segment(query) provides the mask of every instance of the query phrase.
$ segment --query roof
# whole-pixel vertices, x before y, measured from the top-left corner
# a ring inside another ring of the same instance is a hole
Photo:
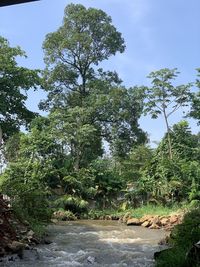
[[[24,3],[29,2],[38,1],[40,0],[0,0],[0,7],[5,6],[11,5]]]

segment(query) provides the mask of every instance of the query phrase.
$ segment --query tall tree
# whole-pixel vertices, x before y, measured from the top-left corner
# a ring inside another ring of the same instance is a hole
[[[49,93],[46,101],[41,102],[40,107],[50,111],[55,123],[55,128],[57,131],[57,136],[64,138],[70,148],[72,157],[75,157],[73,161],[75,165],[74,169],[80,168],[86,158],[86,153],[92,157],[87,156],[88,160],[102,155],[102,151],[101,147],[103,138],[111,144],[116,136],[124,143],[115,142],[115,147],[120,143],[120,147],[131,147],[133,142],[137,142],[138,136],[143,131],[139,130],[138,122],[138,118],[141,114],[141,105],[134,97],[130,105],[128,98],[130,101],[129,91],[122,87],[120,80],[115,72],[105,72],[101,69],[97,69],[98,64],[119,52],[123,52],[125,48],[124,41],[120,34],[112,24],[111,18],[104,11],[91,8],[87,9],[81,5],[70,4],[66,7],[62,26],[57,31],[47,35],[43,46],[45,53],[46,68],[44,72],[44,87]],[[131,111],[129,116],[127,110]],[[128,150],[124,148],[124,153]]]
[[[30,69],[18,66],[16,59],[19,55],[21,57],[26,56],[24,51],[22,51],[20,47],[10,47],[9,42],[5,38],[1,37],[0,38],[0,97],[0,139],[3,134],[4,139],[5,139],[18,129],[19,129],[20,125],[24,125],[32,120],[35,114],[26,108],[25,102],[27,98],[27,91],[31,88],[35,88],[39,85],[40,81],[38,70],[30,70]]]
[[[169,117],[174,113],[181,107],[186,106],[189,96],[191,84],[182,85],[174,86],[171,81],[176,78],[179,73],[176,68],[174,69],[169,69],[165,68],[167,69],[162,69],[158,71],[153,72],[152,71],[148,77],[152,80],[152,87],[146,87],[146,98],[147,98],[145,111],[146,115],[148,112],[154,120],[156,118],[160,115],[163,115],[167,131],[168,145],[169,157],[171,160],[173,156],[172,149],[170,133]]]
[[[81,103],[81,99],[85,97],[89,92],[89,89],[87,84],[88,80],[95,76],[94,66],[118,52],[123,52],[125,47],[123,39],[120,34],[112,24],[111,18],[103,11],[92,8],[87,9],[81,5],[70,4],[66,7],[62,26],[57,31],[47,35],[43,46],[45,53],[46,70],[45,71],[45,79],[46,83],[45,88],[50,91],[48,96],[48,100],[41,106],[47,109],[63,105],[66,106],[67,101],[67,91],[77,92]]]

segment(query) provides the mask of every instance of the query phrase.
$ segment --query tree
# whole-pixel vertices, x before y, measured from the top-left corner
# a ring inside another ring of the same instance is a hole
[[[167,130],[167,131],[169,158],[172,159],[173,156],[172,149],[170,133],[169,117],[174,113],[181,107],[186,106],[188,101],[190,90],[191,84],[182,85],[174,86],[171,81],[176,78],[179,73],[176,68],[174,69],[169,69],[165,68],[167,69],[162,69],[158,71],[151,72],[148,78],[152,79],[152,87],[145,87],[147,102],[144,104],[146,105],[145,112],[146,114],[149,113],[153,119],[157,118],[160,114],[163,115]]]
[[[90,94],[84,101],[85,106],[91,110],[91,122],[99,126],[101,130],[101,137],[109,143],[112,154],[116,159],[124,159],[127,155],[132,147],[136,145],[145,143],[147,140],[147,136],[145,132],[143,132],[139,125],[138,121],[143,111],[143,101],[144,97],[140,90],[136,87],[126,88],[123,85],[116,72],[105,72],[101,69],[99,69],[97,79],[91,80],[89,83],[91,90]]]
[[[70,4],[66,7],[64,15],[63,24],[57,31],[47,35],[43,46],[45,53],[45,61],[47,65],[44,76],[46,81],[45,88],[49,91],[48,100],[41,105],[44,108],[49,109],[53,107],[64,106],[68,103],[67,94],[69,91],[77,93],[77,97],[80,98],[79,105],[81,105],[81,99],[88,95],[90,89],[87,84],[88,80],[95,76],[94,66],[118,52],[123,52],[125,47],[123,39],[120,34],[112,24],[111,18],[103,11],[92,8],[87,9],[81,5]]]
[[[63,108],[57,109],[50,114],[51,128],[52,133],[56,136],[57,141],[62,145],[65,150],[65,153],[71,157],[73,168],[76,171],[83,167],[87,167],[90,162],[103,154],[101,138],[100,135],[98,125],[92,124],[91,121],[91,111],[89,108],[79,107],[65,109]]]
[[[193,93],[189,96],[191,96],[191,102],[192,104],[191,109],[189,115],[195,119],[199,120],[198,121],[198,124],[200,124],[200,80],[198,79],[197,78],[196,84],[199,89],[199,91],[195,93]],[[197,69],[198,73],[198,78],[200,75],[200,69]]]
[[[26,56],[24,52],[20,47],[10,47],[9,42],[1,36],[0,38],[0,97],[0,132],[3,131],[0,135],[3,135],[4,140],[8,138],[12,133],[17,131],[21,125],[25,125],[31,121],[35,115],[35,114],[26,108],[25,103],[27,97],[27,93],[28,89],[32,88],[36,89],[40,82],[39,74],[38,70],[31,70],[23,67],[19,67],[16,60],[17,56]]]
[[[199,190],[200,168],[200,156],[199,135],[192,134],[187,121],[182,121],[172,126],[171,132],[171,141],[173,152],[173,161],[167,157],[168,153],[168,141],[167,134],[164,136],[156,150],[154,156],[152,157],[151,164],[147,167],[146,171],[145,176],[149,176],[154,181],[155,197],[158,198],[160,197],[164,200],[179,201],[182,199],[188,199],[188,198],[192,190],[193,194],[195,189]]]
[[[77,169],[81,166],[81,160],[83,163],[83,157],[86,153],[97,157],[102,155],[102,139],[107,140],[118,153],[123,146],[123,157],[133,144],[138,142],[139,136],[141,140],[146,138],[145,134],[139,128],[138,119],[141,114],[142,106],[142,100],[138,101],[138,97],[134,97],[134,93],[121,86],[121,81],[115,72],[106,72],[96,67],[102,61],[107,59],[118,52],[123,52],[125,47],[123,39],[120,34],[112,24],[112,19],[102,11],[92,8],[87,9],[81,5],[70,4],[66,7],[62,26],[55,32],[47,35],[43,46],[45,53],[46,68],[44,72],[44,87],[49,93],[46,101],[41,102],[40,108],[50,110],[51,116],[55,116],[57,125],[62,126],[56,128],[62,136],[62,130],[63,124],[65,129],[65,142],[70,143],[72,155]],[[118,137],[118,142],[114,142],[114,137]]]
[[[199,135],[192,134],[191,129],[187,121],[183,120],[178,123],[173,125],[171,131],[171,143],[174,154],[175,157],[189,161],[195,160],[199,161],[200,159],[200,139]],[[166,158],[166,157],[168,153],[168,145],[167,134],[166,134],[160,143],[157,149],[157,151],[158,157],[162,158]]]

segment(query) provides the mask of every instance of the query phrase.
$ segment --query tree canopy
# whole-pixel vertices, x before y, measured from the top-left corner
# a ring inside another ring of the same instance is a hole
[[[147,102],[144,104],[146,105],[145,112],[150,114],[152,118],[156,119],[159,115],[163,115],[166,126],[168,137],[169,156],[172,160],[172,148],[171,143],[170,132],[169,117],[181,107],[185,106],[189,102],[188,98],[190,90],[191,84],[189,83],[185,85],[181,85],[175,86],[171,83],[176,78],[179,73],[176,68],[174,69],[169,69],[165,68],[154,72],[151,72],[148,77],[152,80],[152,87],[145,87]]]
[[[21,57],[26,56],[24,51],[19,47],[10,47],[9,42],[4,38],[0,36],[0,88],[1,86],[0,95],[0,126],[3,132],[4,138],[6,138],[14,132],[19,129],[20,125],[25,125],[30,122],[33,118],[35,114],[27,109],[25,102],[27,98],[27,91],[31,88],[36,89],[39,84],[40,84],[39,71],[35,70],[31,70],[27,68],[18,66],[17,61],[17,57],[20,56]]]

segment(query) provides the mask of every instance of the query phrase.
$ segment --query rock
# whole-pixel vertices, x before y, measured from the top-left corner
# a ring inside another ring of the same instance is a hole
[[[161,219],[160,220],[160,224],[163,226],[167,225],[169,223],[169,219],[165,217]]]
[[[124,223],[128,222],[126,221],[131,218],[131,216],[130,212],[129,212],[125,214],[122,219],[122,222]]]
[[[119,220],[119,216],[117,215],[111,215],[111,219],[114,220]]]
[[[95,262],[95,257],[91,256],[90,255],[87,259],[87,263],[92,264]]]
[[[51,222],[56,224],[57,222],[58,224],[58,219],[51,219]]]
[[[109,215],[105,215],[105,220],[112,220],[112,217]]]
[[[161,223],[160,224],[160,220],[159,216],[155,216],[150,220],[151,224],[155,224],[159,226]]]
[[[177,222],[178,222],[178,216],[174,215],[170,217],[169,221],[172,225],[173,224]]]
[[[28,230],[27,236],[29,237],[33,237],[35,233],[31,230],[29,232]]]
[[[148,221],[152,219],[154,217],[151,215],[147,215],[143,216],[141,219],[140,217],[140,221],[142,224],[146,221]]]
[[[150,226],[150,222],[149,221],[145,221],[140,225],[144,227],[149,227]]]
[[[141,223],[139,219],[135,218],[130,218],[132,219],[128,219],[126,224],[128,225],[126,226],[133,225],[141,225]]]
[[[148,228],[151,229],[160,229],[160,226],[158,224],[154,223]]]
[[[21,229],[20,232],[21,235],[25,235],[27,233],[27,229]]]
[[[25,244],[17,241],[13,241],[13,242],[7,245],[7,246],[12,252],[17,253],[20,251],[21,251],[25,248]]]
[[[27,260],[32,260],[30,261],[37,260],[39,259],[39,254],[37,250],[35,249],[31,249],[29,250],[24,250],[22,254],[22,259]]]
[[[51,240],[47,238],[43,238],[41,242],[43,244],[44,244],[48,245],[52,243],[52,241]]]

